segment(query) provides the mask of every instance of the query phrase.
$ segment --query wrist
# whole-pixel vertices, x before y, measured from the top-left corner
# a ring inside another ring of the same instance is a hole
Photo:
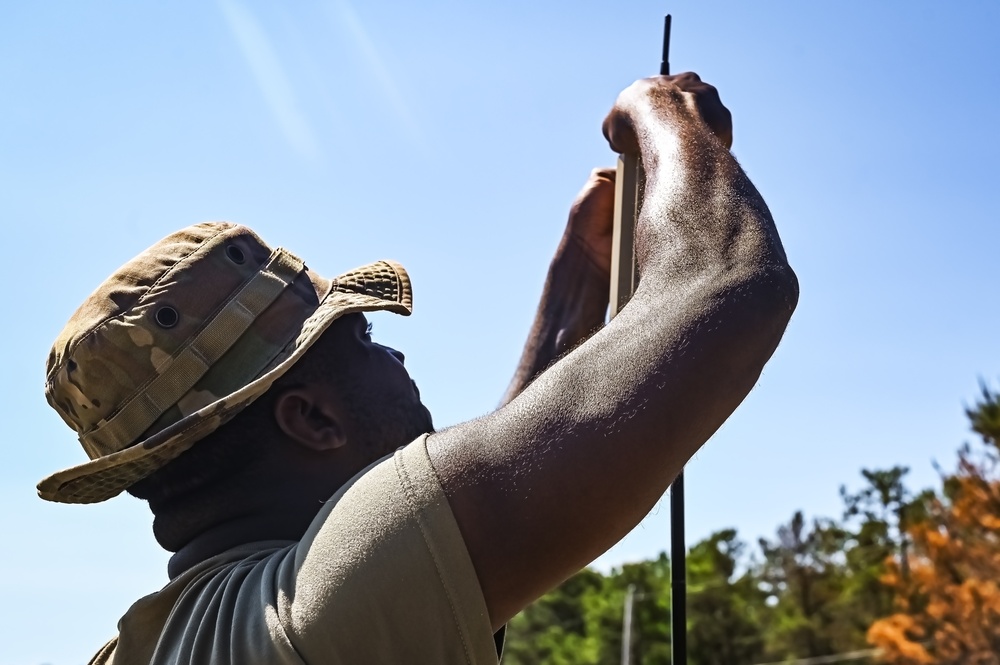
[[[558,355],[579,343],[585,337],[604,323],[609,299],[609,287],[610,271],[598,264],[582,239],[572,234],[567,234],[552,261],[543,295],[542,309],[548,324],[550,342],[554,344],[552,352]]]
[[[588,242],[577,233],[573,231],[571,226],[567,229],[554,256],[550,265],[550,276],[553,272],[575,274],[592,273],[596,277],[606,280],[610,278],[610,256],[598,258],[599,251],[590,246]]]
[[[609,275],[597,266],[582,245],[582,241],[567,231],[550,265],[540,303],[526,344],[513,379],[501,404],[506,404],[525,388],[544,369],[603,325],[609,301]]]

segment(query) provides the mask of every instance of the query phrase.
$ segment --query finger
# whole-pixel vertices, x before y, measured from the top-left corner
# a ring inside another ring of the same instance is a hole
[[[720,138],[727,149],[731,149],[733,144],[733,130],[730,115],[730,118],[726,126],[727,127],[726,131],[720,136]]]
[[[639,151],[638,142],[630,125],[629,119],[616,109],[612,109],[602,124],[602,129],[604,136],[612,150],[620,154],[627,153],[636,155]]]
[[[668,77],[674,84],[683,89],[687,89],[703,82],[702,81],[697,73],[691,72],[682,72],[682,73]]]
[[[601,167],[593,169],[589,179],[597,181],[603,180],[612,182],[614,184],[617,173],[617,169],[613,167]]]
[[[598,201],[609,196],[613,197],[615,188],[616,169],[595,169],[591,173],[579,194],[581,200],[587,200]]]

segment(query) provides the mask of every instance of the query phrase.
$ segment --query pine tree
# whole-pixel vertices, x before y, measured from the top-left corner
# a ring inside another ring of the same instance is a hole
[[[771,603],[773,616],[767,634],[767,652],[770,660],[790,657],[801,658],[828,655],[837,651],[831,627],[837,619],[833,609],[845,586],[842,554],[848,535],[841,526],[829,519],[817,519],[809,526],[800,511],[796,512],[789,524],[779,527],[776,541],[759,540],[764,559],[760,572],[760,579]]]

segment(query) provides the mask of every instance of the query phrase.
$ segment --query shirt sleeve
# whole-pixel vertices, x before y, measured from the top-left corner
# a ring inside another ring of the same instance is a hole
[[[306,663],[387,663],[496,665],[498,661],[486,607],[476,574],[455,519],[426,452],[426,435],[363,471],[324,506],[301,542],[284,562],[277,578],[277,616],[292,646]]]

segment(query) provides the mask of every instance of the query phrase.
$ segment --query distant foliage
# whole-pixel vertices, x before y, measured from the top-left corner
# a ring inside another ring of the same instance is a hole
[[[980,437],[982,446],[965,445],[960,451],[958,469],[953,475],[945,476],[943,494],[926,498],[926,513],[907,527],[913,542],[912,554],[889,561],[883,580],[895,593],[895,613],[871,625],[868,638],[883,650],[885,662],[900,665],[937,664],[1000,665],[1000,467],[1000,400],[997,395],[984,387],[981,401],[967,412],[974,430]]]
[[[892,609],[892,591],[881,583],[888,557],[901,549],[898,518],[904,495],[897,491],[907,470],[898,468],[883,472],[866,472],[867,486],[855,496],[844,492],[847,518],[842,524],[829,519],[807,521],[799,511],[777,531],[775,540],[762,539],[755,553],[729,528],[691,546],[687,557],[688,597],[688,660],[691,665],[747,665],[865,650],[868,625]],[[504,660],[505,665],[602,665],[622,662],[623,618],[629,585],[634,588],[630,662],[636,665],[670,664],[670,562],[665,553],[656,559],[624,566],[606,575],[587,569],[525,610],[510,623]],[[897,492],[889,498],[880,490],[886,481]]]
[[[839,519],[808,519],[799,511],[771,539],[761,539],[752,549],[729,528],[691,546],[688,555],[688,662],[692,665],[751,665],[837,656],[852,664],[884,662],[894,665],[1000,665],[1000,396],[984,387],[980,401],[966,412],[979,442],[960,448],[956,472],[942,475],[942,490],[913,492],[905,486],[907,467],[861,471],[863,483],[856,492],[840,487],[844,510]],[[521,613],[509,625],[504,665],[607,665],[622,663],[623,617],[629,587],[633,587],[630,662],[634,665],[670,664],[670,561],[664,553],[654,560],[626,565],[606,575],[590,570],[583,571]]]

